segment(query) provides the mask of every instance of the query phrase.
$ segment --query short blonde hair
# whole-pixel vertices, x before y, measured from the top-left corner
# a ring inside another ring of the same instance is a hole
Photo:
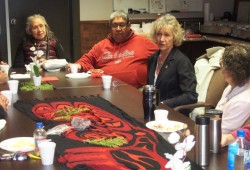
[[[163,29],[167,28],[172,30],[174,37],[174,45],[176,46],[180,46],[182,43],[183,42],[184,30],[181,26],[177,20],[174,16],[170,14],[167,14],[154,21],[151,30],[150,35],[153,41],[156,42],[156,34]]]

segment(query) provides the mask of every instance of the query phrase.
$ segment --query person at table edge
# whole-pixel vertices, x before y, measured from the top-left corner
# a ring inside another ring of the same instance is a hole
[[[189,104],[197,102],[198,95],[196,92],[196,78],[193,65],[192,64],[188,57],[183,54],[177,47],[181,45],[183,40],[183,35],[184,31],[179,23],[173,15],[167,14],[154,21],[151,30],[151,37],[158,46],[159,50],[154,53],[148,60],[148,72],[147,83],[151,85],[155,85],[159,91],[160,101],[165,104],[172,108],[180,105]],[[180,111],[187,116],[190,111],[184,110]]]
[[[221,59],[220,64],[222,69],[222,73],[228,85],[224,90],[222,95],[215,109],[223,111],[222,117],[222,121],[221,126],[222,130],[222,134],[227,134],[243,126],[245,122],[249,119],[250,113],[250,66],[249,68],[250,62],[250,51],[249,47],[244,45],[238,44],[233,44],[233,45],[225,47],[225,49]]]
[[[16,52],[15,59],[13,64],[13,68],[22,67],[26,64],[28,64],[32,62],[32,57],[33,59],[38,52],[42,55],[37,58],[40,64],[41,63],[48,59],[66,59],[66,54],[65,56],[64,50],[62,46],[57,39],[54,34],[50,29],[49,25],[48,25],[46,20],[42,15],[38,14],[34,14],[34,15],[28,17],[26,21],[26,26],[25,33],[24,37],[18,47]]]
[[[127,14],[122,11],[114,11],[110,16],[109,24],[111,31],[108,37],[95,44],[89,52],[85,54],[76,62],[78,65],[78,71],[86,72],[89,70],[97,69],[100,71],[104,71],[104,74],[108,74],[113,76],[125,82],[138,88],[146,84],[147,68],[147,61],[149,56],[158,49],[156,44],[147,38],[140,35],[136,35],[130,27],[131,24]],[[68,72],[70,69],[68,66]]]
[[[234,142],[235,140],[236,142],[237,136],[237,130],[233,131],[228,134],[222,134],[221,145],[223,147],[229,144]],[[245,131],[245,139],[249,141],[250,141],[250,124],[248,124],[246,125],[241,128],[238,128]]]

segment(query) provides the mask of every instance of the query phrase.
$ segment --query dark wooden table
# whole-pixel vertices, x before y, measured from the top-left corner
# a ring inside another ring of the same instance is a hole
[[[62,72],[56,72],[50,73],[46,72],[42,75],[49,76],[57,76],[60,80],[54,84],[56,87],[56,89],[51,91],[41,91],[25,92],[19,91],[17,95],[13,95],[13,99],[12,103],[18,100],[31,100],[35,98],[42,100],[47,98],[62,97],[70,97],[74,96],[78,97],[83,96],[98,95],[109,101],[118,107],[123,110],[128,114],[136,119],[141,122],[146,123],[143,118],[142,93],[137,89],[131,86],[124,83],[120,83],[120,85],[116,87],[112,87],[108,90],[104,90],[102,87],[102,83],[100,78],[91,78],[82,80],[78,79],[76,84],[76,79],[69,79],[65,78],[65,72],[61,71]],[[31,137],[35,128],[35,122],[25,115],[26,114],[21,113],[11,106],[8,110],[8,115],[6,119],[7,123],[5,128],[0,131],[0,141],[10,138],[14,137],[29,136]],[[55,169],[59,169],[59,164],[55,161],[52,166],[42,166],[41,161],[32,159],[27,161],[0,161],[0,169],[10,170],[21,169],[25,170],[33,169],[40,170],[38,169],[48,170]],[[210,154],[210,164],[204,169],[213,170],[222,170],[227,169],[227,150],[225,147],[220,154]],[[194,122],[190,119],[179,113],[164,105],[161,105],[157,108],[165,109],[169,110],[169,119],[183,122],[187,124],[190,129],[192,134],[194,133]],[[193,150],[188,153],[189,158],[194,161],[194,152]],[[5,84],[0,85],[0,90],[4,90],[9,87]],[[167,138],[168,134],[164,133],[160,133],[166,140]],[[15,72],[19,73],[19,69]]]

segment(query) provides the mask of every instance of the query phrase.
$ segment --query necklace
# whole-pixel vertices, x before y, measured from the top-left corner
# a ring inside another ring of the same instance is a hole
[[[161,68],[163,65],[168,55],[167,54],[167,53],[163,55],[161,54],[163,53],[160,53],[158,59],[157,59],[156,74],[158,75],[161,69]]]

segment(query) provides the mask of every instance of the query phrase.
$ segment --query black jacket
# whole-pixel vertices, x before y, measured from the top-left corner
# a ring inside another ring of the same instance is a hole
[[[180,50],[175,47],[173,47],[169,55],[165,61],[161,69],[155,84],[156,87],[159,91],[160,97],[160,101],[167,105],[171,107],[175,107],[181,105],[193,103],[197,102],[198,95],[196,92],[196,86],[197,84],[195,75],[194,68],[188,57],[185,56]],[[148,76],[147,83],[154,86],[155,71],[160,50],[159,50],[152,55],[151,55],[148,61]]]

